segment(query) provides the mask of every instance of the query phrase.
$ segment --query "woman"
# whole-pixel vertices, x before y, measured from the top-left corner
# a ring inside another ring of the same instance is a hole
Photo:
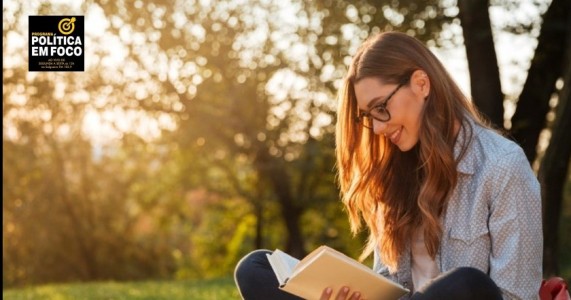
[[[354,234],[361,229],[363,220],[370,234],[367,246],[361,258],[374,253],[374,270],[412,291],[402,299],[536,299],[542,277],[542,239],[540,190],[538,182],[523,152],[519,146],[485,126],[475,109],[462,93],[436,57],[419,41],[402,33],[388,32],[373,37],[365,42],[356,53],[339,94],[336,155],[341,191]],[[242,259],[236,270],[236,280],[243,296],[256,298],[245,283],[250,281],[245,274],[252,276],[252,263],[264,264],[259,251]],[[321,299],[360,299],[360,291],[352,291],[347,288],[336,291],[329,288],[324,290]]]

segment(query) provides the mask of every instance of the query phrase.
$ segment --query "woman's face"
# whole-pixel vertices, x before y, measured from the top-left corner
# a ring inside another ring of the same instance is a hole
[[[407,151],[411,149],[418,143],[422,112],[430,89],[430,82],[425,72],[418,70],[412,74],[409,83],[399,88],[391,97],[387,103],[386,108],[390,114],[390,120],[383,122],[373,118],[373,130],[375,134],[382,134],[402,151]],[[355,82],[354,87],[357,100],[357,104],[360,111],[368,111],[370,108],[387,101],[387,97],[399,86],[396,84],[384,84],[379,78],[373,77],[367,77]]]

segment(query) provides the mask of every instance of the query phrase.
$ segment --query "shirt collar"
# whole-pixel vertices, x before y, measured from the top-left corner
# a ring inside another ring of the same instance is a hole
[[[461,173],[468,174],[474,174],[475,170],[477,166],[477,156],[473,149],[471,145],[474,141],[475,137],[478,133],[480,128],[471,117],[466,117],[463,121],[462,125],[459,131],[454,147],[454,156],[457,163],[457,171]],[[463,151],[463,147],[465,147],[464,152],[462,157],[460,157]]]

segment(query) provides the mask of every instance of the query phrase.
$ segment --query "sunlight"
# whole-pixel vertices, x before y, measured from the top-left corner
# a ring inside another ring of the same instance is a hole
[[[100,6],[92,4],[85,13],[86,27],[86,48],[86,69],[102,66],[119,75],[118,81],[138,80],[141,74],[137,66],[125,62],[130,55],[123,43],[145,44],[147,38],[141,33],[136,33],[128,26],[122,26],[122,20],[108,19]],[[260,62],[259,53],[247,49],[249,45],[262,43],[267,38],[276,41],[278,49],[287,49],[288,58],[299,63],[298,67],[305,69],[310,49],[299,41],[293,40],[288,33],[300,25],[314,27],[320,25],[305,15],[298,15],[299,5],[280,4],[276,15],[284,25],[280,30],[269,33],[269,27],[257,21],[265,19],[268,12],[253,7],[254,19],[242,20],[257,28],[251,34],[243,35],[241,40],[235,42],[234,47],[238,47],[246,67],[256,68]],[[89,109],[83,122],[84,132],[98,144],[120,139],[125,131],[135,133],[149,140],[159,138],[161,130],[175,130],[176,122],[165,115],[147,116],[133,111],[116,109],[104,111]],[[521,90],[527,69],[536,43],[534,36],[512,34],[504,32],[495,32],[496,49],[499,61],[502,89],[506,95],[517,95]],[[308,121],[307,106],[297,102],[293,108],[292,103],[283,100],[290,98],[300,99],[307,98],[308,82],[290,71],[279,71],[266,86],[267,92],[275,101],[269,126],[275,126],[293,109],[302,120]],[[462,90],[470,95],[470,80],[464,47],[447,48],[430,48],[441,59]],[[174,61],[155,53],[150,49],[147,55],[153,58],[148,61],[150,69],[155,69],[164,80],[186,76],[199,71],[200,66],[182,60]],[[519,4],[516,11],[508,11],[502,6],[490,6],[490,15],[496,28],[514,20],[524,23],[540,18],[541,13],[530,0]],[[7,32],[7,54],[20,51],[26,47],[26,40],[21,32]],[[353,42],[353,52],[363,38],[357,26],[348,24],[342,27],[342,37]],[[172,83],[179,93],[196,93],[196,86],[202,84],[203,76],[192,76],[192,86],[178,82]],[[321,128],[332,123],[331,117],[324,114],[318,116],[310,132],[315,137]],[[207,31],[201,24],[191,24],[188,30],[199,42],[207,36]],[[383,14],[395,24],[402,22],[402,14],[387,6],[382,8]],[[320,80],[330,80],[339,76],[332,66],[324,65]],[[134,94],[136,99],[143,100],[151,95],[153,89],[137,87]],[[66,0],[53,0],[54,5],[66,5],[73,10],[79,9],[82,2]],[[442,34],[456,37],[461,36],[461,28],[457,24],[448,27]],[[8,68],[25,63],[20,55],[13,55],[4,64]],[[183,29],[188,20],[183,12],[174,16],[177,27]],[[360,13],[353,5],[346,10],[346,18],[356,19]],[[505,108],[507,120],[512,115],[515,107],[512,102],[506,101]],[[55,98],[66,97],[64,86],[56,84]],[[329,95],[313,95],[320,104],[332,102]],[[32,1],[24,8],[34,12],[41,5],[42,1]],[[119,36],[107,33],[112,23],[121,28]],[[4,9],[9,12],[11,7],[14,0],[8,0],[4,5]],[[97,107],[105,107],[104,98],[93,103]],[[84,93],[75,95],[84,102],[90,97]],[[272,55],[267,55],[261,61],[270,61],[277,59]],[[304,136],[292,136],[291,140],[303,140]],[[211,1],[199,1],[204,6],[212,5]],[[144,2],[138,0],[135,5],[144,8]],[[548,1],[544,0],[541,4],[544,11]],[[12,101],[21,102],[26,100],[15,97]],[[296,18],[301,25],[292,22]],[[36,74],[28,74],[32,79]],[[446,14],[455,14],[450,10]]]
[[[164,113],[154,117],[136,110],[125,110],[118,108],[101,112],[93,110],[88,110],[85,116],[83,124],[83,130],[86,135],[91,137],[94,145],[107,145],[122,138],[125,133],[133,133],[140,137],[145,141],[150,142],[160,137],[162,130],[167,130],[171,131],[176,129],[176,124],[170,115]]]

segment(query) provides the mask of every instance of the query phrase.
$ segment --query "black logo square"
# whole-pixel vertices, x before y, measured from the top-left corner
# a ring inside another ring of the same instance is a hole
[[[29,71],[84,71],[84,16],[29,16]]]

